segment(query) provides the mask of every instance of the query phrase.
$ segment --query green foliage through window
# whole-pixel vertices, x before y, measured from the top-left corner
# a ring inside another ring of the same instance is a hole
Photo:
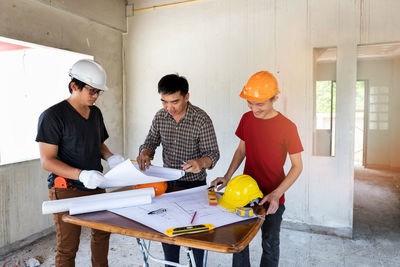
[[[319,114],[335,114],[336,112],[336,82],[334,81],[317,81],[316,84],[316,113]]]

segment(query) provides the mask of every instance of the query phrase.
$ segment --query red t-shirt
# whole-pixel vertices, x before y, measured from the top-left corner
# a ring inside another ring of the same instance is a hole
[[[251,110],[243,115],[236,131],[236,135],[245,142],[246,159],[244,173],[254,178],[257,182],[264,195],[268,194],[277,188],[286,176],[283,167],[288,153],[295,154],[304,151],[298,134],[296,125],[280,113],[276,116],[270,119],[261,119],[255,118]],[[284,204],[284,194],[280,199],[279,204]]]

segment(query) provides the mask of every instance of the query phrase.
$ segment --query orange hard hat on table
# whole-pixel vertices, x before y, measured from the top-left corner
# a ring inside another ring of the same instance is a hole
[[[167,182],[157,182],[155,183],[150,183],[144,184],[134,185],[134,189],[138,189],[143,188],[153,187],[155,192],[155,196],[159,196],[166,192],[167,188],[168,187]]]
[[[260,71],[251,76],[247,83],[244,87],[240,95],[240,97],[250,101],[263,102],[269,99],[279,93],[278,83],[274,75],[267,71]]]

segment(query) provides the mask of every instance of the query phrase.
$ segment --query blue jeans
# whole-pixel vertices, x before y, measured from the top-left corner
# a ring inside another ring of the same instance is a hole
[[[282,216],[285,210],[285,206],[281,204],[275,214],[271,214],[267,216],[261,228],[262,234],[262,248],[263,250],[260,265],[260,267],[277,267],[279,263],[279,256],[280,234],[280,228],[282,220]],[[243,251],[233,254],[232,267],[250,267],[249,246],[247,246]]]
[[[164,253],[165,260],[173,262],[179,263],[179,256],[180,246],[163,243],[162,242],[162,246]],[[206,184],[206,181],[196,181],[190,182],[186,181],[182,181],[176,180],[178,181],[168,181],[168,188],[167,192],[170,191],[171,187],[180,188],[186,188],[186,189],[204,185]],[[193,251],[195,262],[196,262],[196,266],[203,266],[203,260],[204,250],[198,249],[194,249],[193,247]],[[171,265],[166,265],[166,267],[168,267]]]

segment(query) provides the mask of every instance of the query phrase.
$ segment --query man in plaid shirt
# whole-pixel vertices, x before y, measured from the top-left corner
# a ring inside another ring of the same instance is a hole
[[[162,152],[164,167],[175,168],[181,168],[185,171],[185,175],[178,180],[168,182],[168,186],[190,188],[206,184],[206,168],[211,169],[214,167],[220,156],[216,137],[212,122],[209,116],[201,109],[193,105],[189,102],[188,83],[184,77],[174,74],[170,74],[162,77],[158,84],[158,92],[161,96],[161,100],[163,108],[156,113],[144,144],[140,146],[137,161],[142,170],[150,166],[150,161],[154,156],[156,148],[161,144],[163,148]],[[162,243],[166,261],[179,262],[179,246],[166,244]],[[193,249],[196,263],[197,266],[202,266],[204,250]]]

